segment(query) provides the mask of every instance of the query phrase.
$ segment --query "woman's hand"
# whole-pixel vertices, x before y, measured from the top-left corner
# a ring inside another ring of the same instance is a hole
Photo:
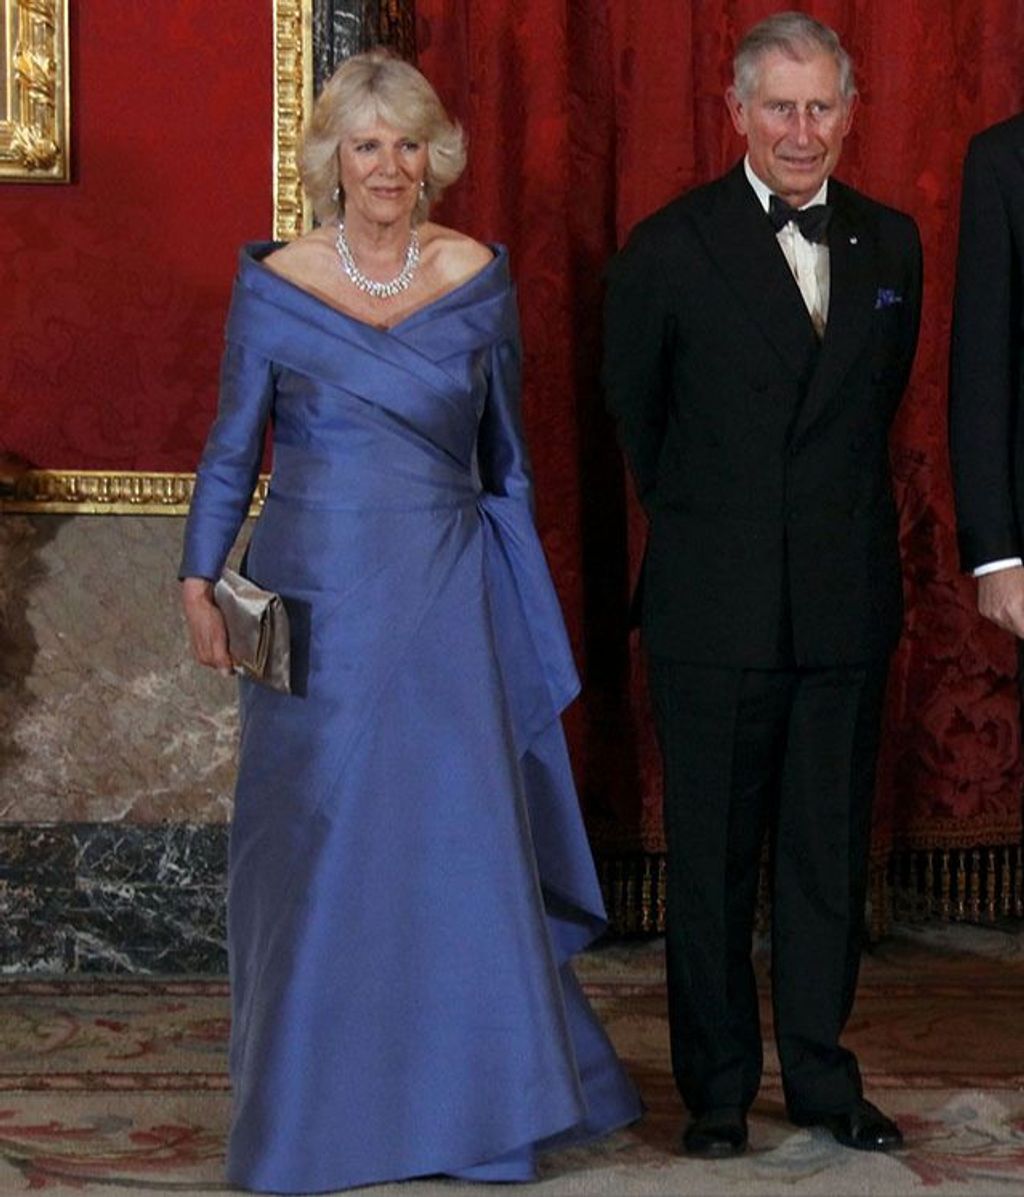
[[[204,578],[188,577],[182,581],[181,597],[189,633],[190,643],[194,657],[201,664],[215,669],[223,675],[228,676],[233,672],[233,663],[228,651],[227,631],[223,617],[213,598],[213,583]]]

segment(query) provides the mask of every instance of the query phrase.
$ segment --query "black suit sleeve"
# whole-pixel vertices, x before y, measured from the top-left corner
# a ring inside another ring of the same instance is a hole
[[[961,566],[970,570],[989,561],[1021,555],[1021,543],[1014,496],[1013,459],[1019,383],[1019,299],[1014,286],[1014,251],[1009,212],[989,143],[975,138],[968,151],[964,173],[952,340],[950,394],[950,437]]]
[[[651,240],[635,234],[625,249],[613,259],[608,268],[605,306],[603,384],[607,405],[617,422],[620,438],[642,503],[649,509],[656,485],[658,462],[667,427],[671,381],[671,345],[674,326],[661,261]]]

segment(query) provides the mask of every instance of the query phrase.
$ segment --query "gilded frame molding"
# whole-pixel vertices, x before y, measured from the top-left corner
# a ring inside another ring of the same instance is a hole
[[[0,76],[0,182],[40,182],[63,183],[70,181],[70,105],[67,0],[2,0],[0,7],[0,52],[3,61]]]
[[[301,185],[298,162],[298,149],[302,131],[313,102],[313,0],[274,0],[273,203],[274,239],[288,240],[312,228],[312,212]]]
[[[181,516],[187,513],[195,481],[195,473],[28,470],[7,481],[0,478],[0,512],[7,514],[143,515],[164,515]],[[266,494],[269,476],[261,475],[251,502],[250,515],[258,514]]]

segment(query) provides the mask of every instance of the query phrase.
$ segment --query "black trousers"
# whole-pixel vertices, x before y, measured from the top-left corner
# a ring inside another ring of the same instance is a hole
[[[853,1002],[862,943],[875,769],[888,661],[853,668],[756,670],[716,669],[652,657],[650,679],[665,774],[665,825],[668,844],[667,943],[670,1029],[674,1076],[685,1104],[695,1114],[727,1106],[748,1108],[759,1088],[763,1061],[757,992],[751,954],[760,859],[766,832],[772,839],[772,981],[774,1026],[789,1114],[839,1113],[862,1093],[857,1060],[838,1043]]]

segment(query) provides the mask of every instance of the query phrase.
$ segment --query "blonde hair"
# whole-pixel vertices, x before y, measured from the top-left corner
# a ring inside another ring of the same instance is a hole
[[[337,150],[342,139],[376,118],[427,144],[427,167],[422,192],[413,215],[415,223],[425,220],[433,203],[461,174],[466,162],[465,138],[461,126],[447,115],[433,87],[415,67],[380,48],[348,58],[326,82],[317,99],[300,150],[300,171],[303,185],[312,202],[315,215],[321,223],[334,220],[344,212],[344,194],[340,190]]]

